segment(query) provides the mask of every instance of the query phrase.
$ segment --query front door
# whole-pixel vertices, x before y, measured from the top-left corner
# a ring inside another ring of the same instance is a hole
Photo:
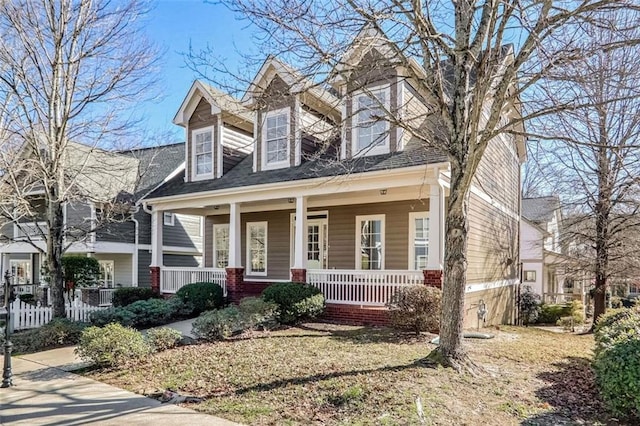
[[[322,219],[307,220],[308,238],[308,252],[307,269],[327,269],[327,234],[328,228],[326,218]]]

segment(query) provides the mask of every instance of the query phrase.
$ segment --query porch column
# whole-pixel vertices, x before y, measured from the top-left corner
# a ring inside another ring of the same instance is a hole
[[[161,275],[161,268],[163,265],[163,212],[154,208],[151,214],[151,263],[150,267],[151,279],[151,287],[156,293],[160,293]]]
[[[306,273],[308,254],[307,208],[307,198],[299,195],[296,199],[295,227],[294,258],[294,264],[291,271],[292,281],[306,283]]]
[[[244,280],[243,282],[244,270],[241,258],[241,218],[240,205],[237,203],[230,203],[229,238],[229,252],[228,265],[226,269],[226,280],[227,294],[230,301],[237,302],[242,298],[243,294]]]
[[[429,246],[427,263],[427,267],[423,272],[425,285],[438,287],[442,287],[442,275],[443,265],[442,260],[444,232],[443,226],[444,224],[444,213],[445,209],[444,204],[445,200],[444,191],[439,184],[431,185],[429,208]]]

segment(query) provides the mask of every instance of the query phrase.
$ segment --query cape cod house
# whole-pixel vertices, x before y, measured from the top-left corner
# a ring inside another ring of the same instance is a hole
[[[64,206],[64,226],[66,230],[68,248],[64,254],[92,256],[99,260],[101,270],[99,300],[92,303],[109,304],[114,288],[121,286],[150,286],[149,266],[151,259],[150,249],[151,237],[151,215],[136,202],[167,179],[180,172],[184,167],[184,143],[119,152],[104,151],[79,144],[72,143],[69,152],[74,161],[83,165],[83,170],[77,178],[77,190],[87,195]],[[23,197],[30,205],[28,211],[17,220],[5,222],[0,231],[0,270],[10,272],[15,284],[21,284],[18,292],[37,294],[46,288],[46,278],[42,275],[43,261],[46,245],[44,237],[47,231],[46,223],[42,220],[45,207],[41,192],[36,184],[33,191]],[[201,259],[202,226],[200,217],[167,213],[162,218],[164,237],[162,249],[163,262],[167,265],[173,264],[199,266]],[[126,199],[127,210],[117,220],[100,222],[103,204],[97,203],[96,199],[109,200],[117,197]]]
[[[185,170],[148,195],[143,202],[152,212],[152,285],[164,293],[172,293],[185,284],[201,277],[224,284],[230,300],[260,293],[269,283],[285,281],[307,282],[320,288],[326,297],[328,318],[352,322],[385,323],[385,304],[399,287],[411,284],[441,285],[442,273],[445,204],[449,189],[449,165],[446,154],[436,146],[427,146],[392,122],[379,119],[386,109],[429,124],[424,112],[429,105],[415,89],[412,77],[421,67],[411,60],[412,73],[391,58],[382,45],[374,42],[351,50],[329,88],[318,87],[275,57],[268,57],[240,101],[199,81],[194,82],[173,121],[184,128],[186,141]],[[524,141],[503,135],[490,143],[473,185],[469,201],[470,222],[465,326],[476,326],[478,305],[485,304],[488,310],[486,324],[506,323],[513,319],[515,291],[518,280],[519,169],[524,157]],[[204,217],[203,268],[173,267],[164,263],[160,248],[163,237],[162,216],[170,212]],[[376,67],[358,66],[375,61]]]

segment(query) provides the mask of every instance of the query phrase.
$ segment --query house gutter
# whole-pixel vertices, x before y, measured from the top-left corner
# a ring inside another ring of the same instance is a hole
[[[131,215],[131,219],[134,223],[134,246],[132,279],[132,285],[136,284],[135,287],[138,287],[138,273],[139,261],[138,257],[139,251],[138,252],[139,244],[139,223],[135,216],[139,211],[139,206],[136,206]]]

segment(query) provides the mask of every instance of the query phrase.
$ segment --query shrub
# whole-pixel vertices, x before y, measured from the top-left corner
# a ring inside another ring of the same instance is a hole
[[[11,338],[14,354],[23,354],[37,352],[64,346],[77,344],[83,331],[86,327],[86,324],[72,321],[68,319],[55,319],[39,328],[22,331],[12,334]],[[0,343],[4,343],[4,333],[0,338]]]
[[[530,286],[524,286],[518,298],[520,319],[521,323],[526,326],[537,321],[539,317],[541,309],[540,303],[541,299],[540,295],[534,292]]]
[[[247,328],[263,327],[264,328],[272,328],[277,325],[278,309],[278,305],[272,302],[268,302],[261,298],[255,297],[248,297],[241,300],[238,307],[243,316],[243,320]]]
[[[417,334],[423,331],[435,332],[439,332],[439,320],[441,308],[442,291],[438,288],[421,285],[415,285],[399,289],[389,304],[389,317],[391,326],[401,330],[413,331]]]
[[[19,295],[19,299],[24,303],[30,304],[34,304],[35,306],[35,296],[32,294],[28,293],[24,293],[24,294]]]
[[[113,323],[117,323],[126,326],[133,325],[135,320],[135,314],[122,307],[114,307],[103,310],[95,311],[90,314],[90,322],[95,326],[104,326]]]
[[[192,317],[194,310],[193,304],[189,302],[185,302],[177,296],[173,296],[166,301],[171,313],[172,318],[188,318]]]
[[[137,327],[146,327],[160,325],[167,323],[171,317],[172,311],[170,307],[164,299],[150,299],[148,300],[141,300],[133,303],[125,307],[125,309],[133,314],[133,325]]]
[[[556,324],[560,318],[564,317],[571,316],[572,308],[570,304],[546,304],[544,303],[540,305],[540,312],[537,323],[548,324]]]
[[[601,395],[605,403],[613,414],[626,418],[640,420],[640,355],[640,338],[637,337],[619,341],[608,349],[600,351],[596,356],[594,362],[594,368]]]
[[[220,308],[223,304],[223,290],[221,286],[217,284],[208,282],[198,282],[185,285],[177,291],[176,296],[180,298],[184,303],[193,305],[194,309],[192,313],[194,315],[198,315],[205,311]]]
[[[146,332],[147,340],[151,347],[158,351],[162,351],[176,347],[181,339],[182,335],[179,331],[165,327],[160,328],[151,329]]]
[[[324,297],[320,290],[310,285],[290,282],[284,282],[271,285],[263,291],[262,297],[265,301],[277,304],[278,308],[278,319],[281,324],[293,324],[303,319],[311,319],[320,315],[324,309]]]
[[[193,324],[193,332],[196,337],[209,341],[222,340],[242,331],[245,329],[246,324],[242,314],[238,308],[233,305],[223,309],[205,312],[196,319]]]
[[[155,298],[160,298],[160,295],[154,292],[151,288],[137,287],[123,287],[117,288],[114,292],[112,302],[114,307],[123,307],[131,304],[137,301],[143,300],[147,300]]]
[[[610,310],[599,318],[594,329],[594,337],[596,344],[595,350],[596,356],[619,343],[631,339],[640,339],[640,311],[632,309],[619,309],[617,310]]]
[[[133,329],[116,323],[111,323],[102,328],[93,326],[86,329],[82,334],[76,352],[83,360],[93,362],[98,365],[103,366],[112,366],[125,363],[131,360],[139,359],[150,353],[151,349],[141,333]]]

